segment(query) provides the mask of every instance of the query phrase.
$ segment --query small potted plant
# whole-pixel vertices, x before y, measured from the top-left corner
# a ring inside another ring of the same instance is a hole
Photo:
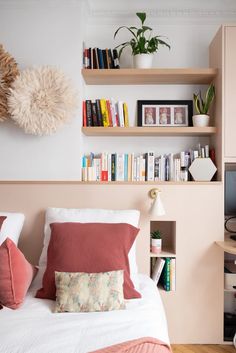
[[[170,45],[160,38],[163,36],[156,35],[152,37],[152,28],[148,27],[144,23],[146,19],[146,13],[142,12],[143,13],[136,13],[137,17],[141,20],[141,27],[139,28],[132,26],[131,27],[123,26],[119,27],[114,34],[114,39],[118,33],[121,29],[125,29],[129,31],[132,37],[129,41],[122,43],[116,47],[120,51],[118,52],[119,58],[126,47],[131,47],[134,61],[134,67],[139,68],[150,68],[152,65],[153,53],[157,52],[160,46],[167,46],[170,50]]]
[[[201,91],[197,94],[193,94],[193,96],[195,108],[198,114],[194,115],[193,118],[193,125],[199,127],[209,126],[210,117],[208,114],[209,109],[214,99],[215,95],[215,88],[213,84],[211,84],[208,88],[205,95],[204,100],[202,97]]]
[[[154,253],[159,253],[161,252],[162,244],[162,233],[158,230],[154,230],[156,231],[151,232],[151,252]]]

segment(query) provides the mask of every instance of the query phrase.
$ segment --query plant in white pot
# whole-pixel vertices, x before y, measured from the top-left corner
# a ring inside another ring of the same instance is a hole
[[[132,26],[131,27],[123,26],[119,27],[114,34],[114,39],[118,33],[121,29],[125,29],[129,31],[132,37],[129,41],[122,43],[115,48],[119,49],[118,53],[119,57],[120,57],[125,47],[131,47],[134,63],[134,67],[139,68],[148,68],[152,67],[153,54],[158,51],[160,46],[167,46],[170,50],[170,45],[160,38],[163,36],[155,35],[157,36],[152,36],[152,28],[148,27],[144,23],[146,19],[146,13],[142,12],[143,13],[135,13],[141,21],[141,27],[139,28]]]
[[[215,96],[215,88],[213,84],[211,84],[208,88],[205,95],[204,100],[202,97],[201,91],[197,94],[193,94],[194,103],[197,114],[193,116],[193,126],[201,127],[208,126],[209,126],[210,117],[208,114],[208,112],[213,101]]]
[[[156,231],[151,232],[151,252],[154,253],[160,253],[162,248],[162,233],[158,230],[154,230]]]

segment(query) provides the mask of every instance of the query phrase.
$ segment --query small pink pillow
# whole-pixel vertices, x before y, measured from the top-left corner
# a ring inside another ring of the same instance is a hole
[[[13,309],[17,309],[23,302],[28,289],[36,273],[37,269],[33,266],[27,261],[22,253],[11,239],[7,238],[0,247],[0,304],[9,308]]]
[[[1,231],[1,227],[4,221],[7,217],[5,216],[0,216],[0,229]]]
[[[125,299],[137,298],[141,297],[140,293],[136,291],[130,276],[128,254],[139,231],[139,229],[131,225],[123,223],[112,224],[110,223],[51,223],[51,239],[48,247],[47,262],[47,267],[43,279],[43,288],[37,291],[36,298],[51,299],[55,300],[56,291],[55,280],[55,271],[62,272],[76,272],[95,273],[122,270],[124,271],[124,295]]]

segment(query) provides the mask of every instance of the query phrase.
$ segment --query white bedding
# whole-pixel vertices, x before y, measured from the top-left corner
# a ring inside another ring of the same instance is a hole
[[[15,311],[5,308],[0,311],[0,353],[86,353],[110,345],[145,336],[154,337],[163,341],[169,343],[166,320],[164,310],[159,293],[153,281],[147,276],[139,275],[140,283],[139,291],[143,294],[141,299],[135,299],[127,301],[127,306],[126,310],[98,313],[62,313],[56,314],[52,312],[55,303],[50,300],[34,299],[34,290],[29,291],[24,304],[21,308]]]

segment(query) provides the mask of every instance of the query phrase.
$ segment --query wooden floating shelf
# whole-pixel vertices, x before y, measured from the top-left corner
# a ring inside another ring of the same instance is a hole
[[[97,186],[106,185],[126,185],[130,186],[131,185],[135,186],[146,185],[182,185],[222,185],[222,181],[212,181],[208,182],[204,181],[205,182],[190,181],[184,182],[164,181],[160,181],[148,182],[142,181],[138,182],[118,181],[101,182],[95,181],[85,181],[87,182],[76,180],[0,180],[0,185],[5,185],[3,184],[12,185],[67,185],[99,185]]]
[[[217,69],[209,68],[163,68],[155,69],[157,68],[147,69],[137,69],[128,68],[124,69],[82,69],[82,75],[84,79],[86,84],[91,85],[127,85],[166,84],[208,84],[213,81],[217,74]]]
[[[158,258],[159,257],[171,257],[176,258],[176,254],[173,252],[168,250],[166,251],[162,251],[159,253],[158,254],[150,252],[150,257]]]
[[[119,127],[82,127],[82,134],[89,136],[148,136],[190,136],[196,136],[211,135],[216,133],[216,127],[200,127],[202,128],[196,127],[129,127],[125,128]]]

